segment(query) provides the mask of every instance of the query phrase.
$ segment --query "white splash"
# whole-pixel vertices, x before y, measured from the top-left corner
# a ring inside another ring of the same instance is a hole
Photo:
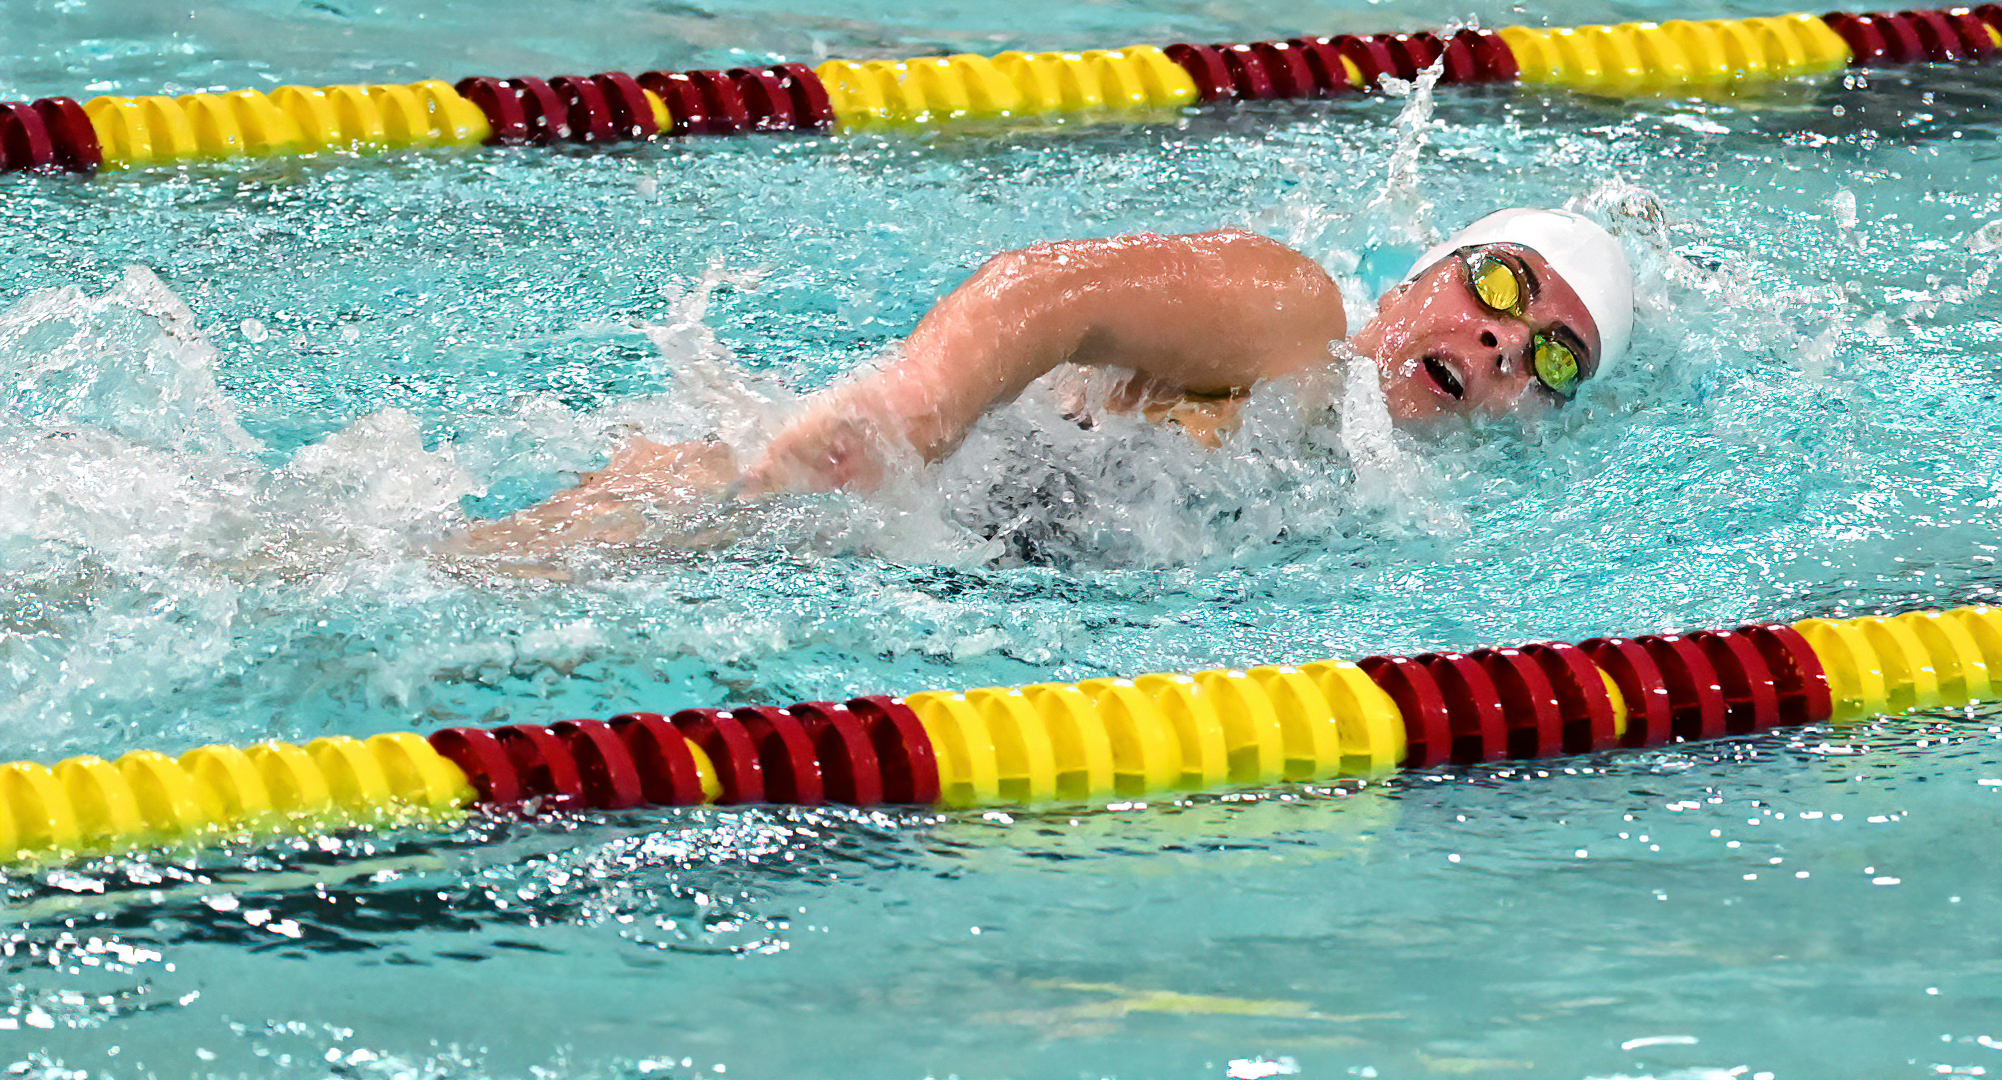
[[[1462,532],[1466,527],[1465,516],[1435,498],[1436,482],[1415,452],[1399,445],[1399,436],[1391,421],[1376,362],[1368,357],[1351,354],[1346,362],[1340,410],[1340,444],[1348,455],[1355,477],[1356,499],[1360,505],[1384,509],[1422,523],[1429,533]]]
[[[1440,234],[1429,219],[1433,204],[1424,196],[1419,179],[1419,166],[1432,131],[1438,124],[1431,118],[1434,110],[1433,90],[1443,71],[1443,57],[1419,73],[1415,80],[1407,81],[1388,75],[1381,76],[1382,88],[1387,95],[1406,99],[1394,124],[1395,142],[1387,163],[1384,185],[1358,215],[1363,221],[1382,224],[1376,238],[1379,242],[1427,245],[1436,242]]]

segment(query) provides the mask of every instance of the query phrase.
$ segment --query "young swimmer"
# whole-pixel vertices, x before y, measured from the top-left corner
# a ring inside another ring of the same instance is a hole
[[[1346,337],[1346,315],[1337,285],[1315,261],[1271,239],[1228,228],[1189,236],[1138,235],[1038,244],[991,259],[922,318],[894,362],[815,394],[749,466],[738,470],[728,447],[712,442],[663,445],[636,436],[579,485],[510,518],[477,526],[450,547],[456,551],[538,555],[582,543],[628,543],[644,534],[649,510],[689,505],[731,491],[746,499],[778,492],[872,489],[881,484],[899,444],[929,463],[949,454],[980,416],[1063,364],[1131,371],[1110,406],[1178,423],[1204,445],[1218,446],[1250,386],[1263,379],[1310,374],[1332,363],[1331,344]],[[1509,209],[1485,216],[1424,254],[1347,344],[1376,363],[1391,418],[1404,426],[1422,426],[1450,415],[1494,415],[1559,405],[1625,352],[1632,326],[1632,277],[1620,244],[1596,223],[1565,210]]]

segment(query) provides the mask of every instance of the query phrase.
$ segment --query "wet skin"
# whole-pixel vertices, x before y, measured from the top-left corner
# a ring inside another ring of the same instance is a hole
[[[881,437],[892,435],[932,461],[950,451],[976,419],[1060,364],[1122,367],[1137,373],[1131,403],[1143,409],[1184,394],[1227,395],[1261,380],[1322,369],[1347,328],[1340,291],[1318,263],[1275,241],[1236,229],[1183,236],[1144,235],[1037,245],[993,258],[927,314],[905,344],[903,356],[887,367],[818,395],[746,471],[745,492],[875,487],[882,479]],[[1473,293],[1467,263],[1455,253],[1380,299],[1378,314],[1350,341],[1354,351],[1376,359],[1392,418],[1420,427],[1449,415],[1500,415],[1561,400],[1540,385],[1530,361],[1535,334],[1549,332],[1571,343],[1586,378],[1596,367],[1599,333],[1581,298],[1534,251],[1516,245],[1487,245],[1486,249],[1520,272],[1526,304],[1522,316],[1488,310]],[[1203,407],[1207,417],[1192,432],[1212,446],[1235,408]]]
[[[1467,261],[1455,254],[1433,265],[1412,281],[1387,293],[1379,300],[1377,315],[1350,340],[1354,351],[1377,359],[1390,416],[1401,422],[1418,426],[1453,414],[1499,416],[1527,407],[1553,406],[1563,401],[1537,380],[1531,358],[1533,337],[1543,331],[1569,343],[1579,360],[1581,378],[1589,378],[1596,369],[1600,343],[1598,330],[1582,300],[1533,250],[1513,245],[1489,245],[1484,249],[1517,266],[1529,288],[1523,317],[1490,311],[1473,293]]]
[[[639,507],[658,513],[715,499],[727,486],[744,499],[775,492],[876,488],[890,468],[887,447],[903,445],[927,462],[948,455],[976,420],[1061,364],[1118,367],[1135,373],[1113,405],[1180,423],[1196,440],[1215,447],[1233,424],[1241,391],[1262,379],[1311,374],[1331,364],[1330,346],[1347,332],[1338,286],[1315,261],[1269,238],[1231,229],[1182,236],[1141,235],[1039,244],[991,259],[924,316],[893,361],[815,395],[741,473],[720,443],[664,447],[636,436],[578,487],[502,522],[480,524],[447,546],[460,553],[507,551],[537,556],[580,543],[622,543],[645,529]],[[1537,332],[1556,334],[1572,346],[1587,378],[1597,366],[1599,333],[1582,301],[1533,250],[1492,244],[1487,249],[1520,271],[1526,303],[1521,317],[1488,309],[1473,293],[1466,260],[1451,255],[1379,299],[1378,312],[1349,342],[1355,352],[1375,359],[1392,419],[1420,428],[1452,416],[1498,416],[1561,401],[1536,379],[1530,355]]]

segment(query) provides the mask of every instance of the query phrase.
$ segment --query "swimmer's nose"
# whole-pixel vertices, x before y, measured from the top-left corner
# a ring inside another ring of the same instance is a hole
[[[1462,410],[1486,412],[1499,415],[1513,409],[1532,379],[1529,352],[1532,335],[1518,320],[1483,318],[1464,326],[1454,337],[1450,353],[1451,369],[1463,382],[1463,389],[1454,394]]]
[[[1479,328],[1477,339],[1482,362],[1478,365],[1484,375],[1514,382],[1516,377],[1528,371],[1532,334],[1527,326],[1515,319],[1490,319]]]

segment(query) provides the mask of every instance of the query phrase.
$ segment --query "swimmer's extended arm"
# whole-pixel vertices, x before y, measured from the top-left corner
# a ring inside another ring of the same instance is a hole
[[[875,486],[881,479],[880,435],[902,439],[931,461],[950,451],[979,416],[1063,362],[1126,367],[1169,386],[1197,393],[1222,392],[1326,362],[1328,344],[1345,336],[1342,300],[1333,280],[1314,261],[1275,241],[1236,229],[1181,236],[1142,235],[1040,244],[992,258],[922,318],[894,363],[818,394],[745,474],[745,493]]]

